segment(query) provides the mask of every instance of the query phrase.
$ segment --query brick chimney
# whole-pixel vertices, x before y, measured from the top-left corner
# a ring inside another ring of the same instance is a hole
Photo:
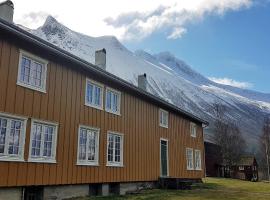
[[[13,17],[14,9],[14,5],[12,1],[8,0],[6,1],[5,1],[1,3],[0,4],[0,18],[10,23],[13,23]]]
[[[104,70],[106,70],[106,51],[103,47],[103,49],[99,50],[98,49],[95,53],[95,65],[96,65]]]
[[[147,91],[147,78],[146,73],[143,74],[138,76],[138,87],[143,90],[146,91]]]

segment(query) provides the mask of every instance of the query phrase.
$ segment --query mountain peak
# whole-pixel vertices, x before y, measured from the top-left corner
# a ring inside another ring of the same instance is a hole
[[[50,24],[58,23],[59,25],[59,23],[53,16],[49,15],[48,15],[43,25],[43,26],[52,25]]]

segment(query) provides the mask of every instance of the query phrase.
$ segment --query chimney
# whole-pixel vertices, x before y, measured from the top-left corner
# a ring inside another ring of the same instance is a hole
[[[13,18],[14,8],[14,4],[11,2],[13,1],[7,0],[1,3],[0,4],[0,18],[10,23],[13,23]]]
[[[96,65],[104,70],[106,70],[106,51],[103,47],[103,49],[99,50],[98,49],[95,53],[95,65]]]
[[[139,75],[138,78],[138,87],[143,90],[146,91],[147,91],[147,77],[145,72],[143,75]]]

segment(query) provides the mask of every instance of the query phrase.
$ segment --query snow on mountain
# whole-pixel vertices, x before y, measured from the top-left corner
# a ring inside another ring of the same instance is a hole
[[[206,130],[206,139],[211,141],[212,127],[211,123],[215,120],[213,114],[213,104],[218,102],[226,106],[227,110],[227,117],[238,123],[242,131],[247,137],[250,142],[254,144],[260,133],[262,125],[262,120],[265,114],[270,112],[270,94],[266,94],[249,90],[242,89],[224,85],[213,82],[195,71],[183,61],[177,58],[172,54],[168,52],[163,52],[156,55],[152,55],[144,51],[140,50],[133,53],[126,48],[113,36],[91,37],[73,31],[56,21],[53,17],[49,16],[43,26],[35,30],[27,30],[35,35],[89,62],[94,63],[95,50],[105,48],[107,52],[107,70],[111,73],[124,79],[137,86],[137,76],[146,72],[148,79],[148,92],[160,97],[179,107],[196,115],[210,122],[210,126]]]

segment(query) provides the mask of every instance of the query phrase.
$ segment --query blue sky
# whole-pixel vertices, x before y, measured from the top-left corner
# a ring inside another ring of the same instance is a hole
[[[208,15],[202,21],[198,21],[187,25],[187,32],[180,38],[173,40],[166,39],[166,30],[161,30],[138,42],[128,41],[124,43],[130,50],[143,49],[152,53],[157,53],[163,51],[169,51],[192,66],[196,70],[207,77],[226,78],[232,79],[237,81],[251,83],[246,87],[263,92],[270,93],[270,3],[256,4],[248,8],[238,11],[232,11],[228,12],[222,16]]]
[[[270,0],[157,0],[153,1],[137,0],[116,0],[112,1],[100,0],[95,2],[82,0],[71,1],[57,0],[38,1],[34,0],[13,0],[15,7],[14,22],[30,28],[36,28],[42,25],[48,15],[52,15],[60,22],[71,29],[91,36],[114,35],[126,46],[131,50],[143,49],[151,53],[158,53],[164,51],[169,51],[177,57],[183,60],[203,75],[219,82],[236,86],[270,93],[270,83],[268,79],[270,72]],[[66,9],[62,9],[64,3]]]

